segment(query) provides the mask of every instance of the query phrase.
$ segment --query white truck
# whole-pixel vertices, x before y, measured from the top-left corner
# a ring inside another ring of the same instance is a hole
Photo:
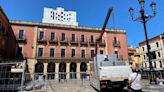
[[[128,77],[129,75],[132,71],[130,66],[126,65],[125,66],[125,61],[118,61],[117,56],[115,54],[109,55],[107,55],[97,54],[95,58],[94,56],[94,61],[91,61],[91,74],[90,85],[96,89],[96,90],[101,91],[102,89],[109,88],[107,89],[114,88],[122,88],[127,85]]]

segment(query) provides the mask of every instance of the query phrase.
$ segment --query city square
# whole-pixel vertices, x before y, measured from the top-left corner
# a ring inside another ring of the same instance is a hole
[[[38,1],[15,0],[11,1],[0,1],[0,92],[142,92],[164,92],[164,33],[162,23],[163,17],[161,12],[163,8],[161,4],[164,3],[163,1],[150,0],[122,1],[88,1],[89,5],[85,5],[86,1],[62,1],[58,0],[54,1],[46,0],[48,1]]]

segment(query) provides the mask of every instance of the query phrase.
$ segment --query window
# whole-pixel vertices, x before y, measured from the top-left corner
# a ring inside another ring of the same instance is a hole
[[[19,30],[19,39],[23,39],[24,31],[25,30]]]
[[[17,50],[17,55],[18,57],[22,57],[22,47],[18,47]]]
[[[155,51],[151,51],[150,54],[151,59],[157,59],[156,52]],[[148,52],[146,55],[148,56]]]
[[[81,57],[84,58],[85,58],[85,50],[81,50]]]
[[[65,57],[65,49],[63,47],[61,50],[61,57]]]
[[[145,61],[146,57],[144,54],[144,59]]]
[[[94,36],[92,34],[90,37],[90,41],[93,42],[94,42]]]
[[[158,57],[161,57],[160,52],[158,52]]]
[[[71,57],[75,57],[75,49],[71,49]]]
[[[71,41],[75,42],[75,34],[72,34],[72,38]]]
[[[55,40],[55,33],[53,32],[51,32],[51,40]]]
[[[154,68],[156,68],[156,62],[154,62]]]
[[[91,50],[91,57],[94,57],[94,50]]]
[[[118,58],[118,51],[113,52],[115,53],[117,58]]]
[[[40,32],[39,36],[39,40],[43,40],[44,36],[44,32]]]
[[[142,47],[142,48],[144,52],[144,47]]]
[[[147,68],[147,63],[145,63],[145,68]]]
[[[156,46],[159,47],[158,41],[157,43],[156,41]]]
[[[117,43],[117,39],[118,38],[114,37],[114,43]]]
[[[43,48],[38,48],[38,56],[41,57],[43,56]]]
[[[104,54],[103,50],[100,50],[100,54]]]
[[[53,14],[53,20],[55,16],[54,15],[54,11]]]
[[[81,42],[85,42],[85,36],[83,35],[81,35]]]
[[[160,61],[159,60],[160,64],[161,69],[162,67],[162,62]]]
[[[54,57],[54,48],[50,48],[50,57]]]
[[[62,36],[61,41],[65,41],[65,33],[62,33]]]

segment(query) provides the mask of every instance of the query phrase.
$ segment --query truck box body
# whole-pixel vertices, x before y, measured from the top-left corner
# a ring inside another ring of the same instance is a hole
[[[118,57],[114,54],[110,55],[104,55],[100,54],[98,55],[93,59],[95,60],[90,62],[92,62],[91,65],[92,70],[91,73],[91,80],[90,82],[92,86],[98,90],[100,90],[103,88],[122,87],[125,86],[127,82],[128,78],[128,77],[132,71],[130,66],[124,64],[126,63],[122,60],[121,61],[116,58]]]

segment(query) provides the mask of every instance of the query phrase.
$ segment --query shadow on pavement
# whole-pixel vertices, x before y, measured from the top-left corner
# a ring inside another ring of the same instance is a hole
[[[115,89],[104,89],[100,92],[129,92],[127,90]]]

